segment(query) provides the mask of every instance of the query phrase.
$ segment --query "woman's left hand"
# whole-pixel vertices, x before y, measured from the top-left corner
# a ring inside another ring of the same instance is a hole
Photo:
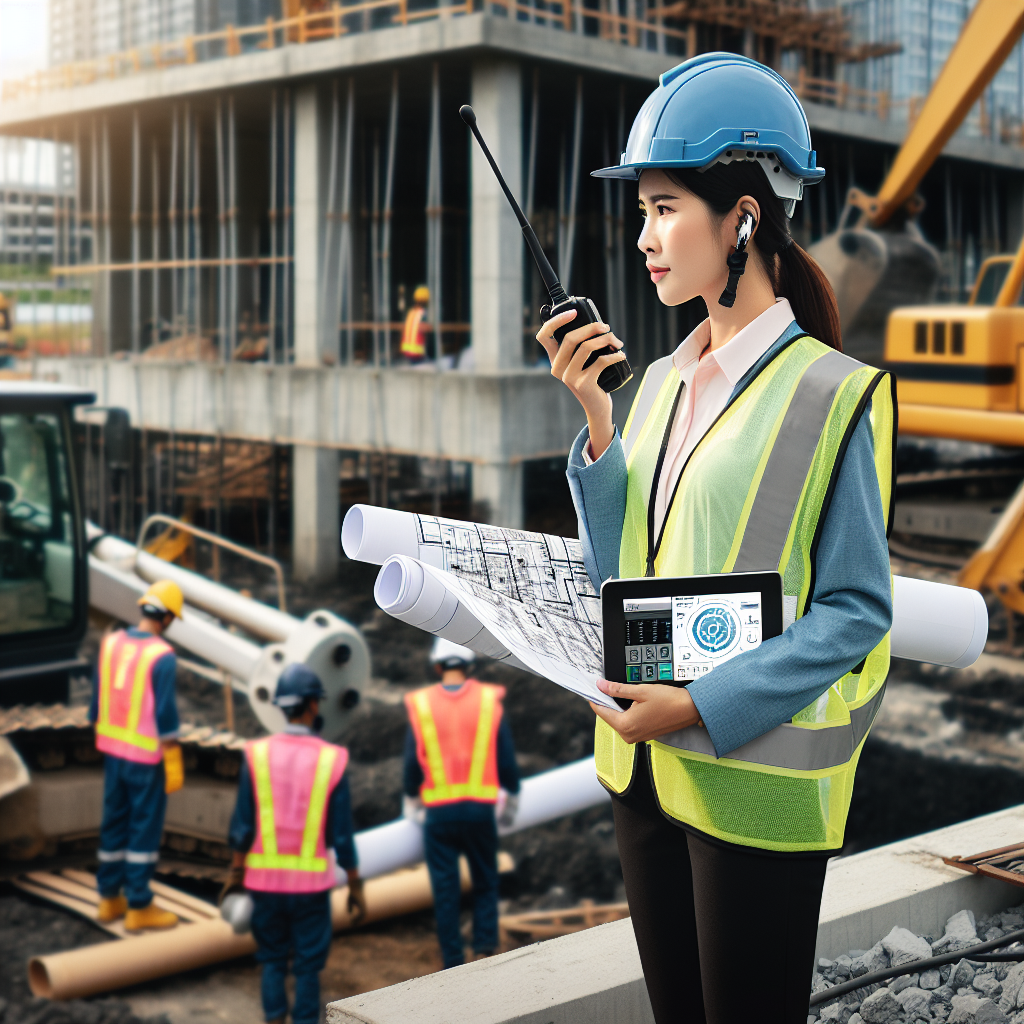
[[[619,712],[591,703],[590,707],[628,743],[647,741],[677,730],[702,723],[696,706],[686,689],[663,684],[625,684],[599,679],[598,686],[601,691],[615,698],[628,699],[634,702],[629,709]]]

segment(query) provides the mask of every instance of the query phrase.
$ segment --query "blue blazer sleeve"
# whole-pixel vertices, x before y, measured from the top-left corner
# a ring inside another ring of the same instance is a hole
[[[867,409],[856,427],[839,472],[836,488],[823,526],[815,561],[815,579],[809,611],[778,637],[765,641],[759,648],[736,657],[687,686],[719,757],[791,719],[858,663],[880,642],[892,623],[891,577],[886,532],[887,511],[882,508],[874,462],[873,440]]]
[[[617,576],[619,553],[626,501],[627,469],[620,436],[617,427],[613,440],[602,456],[590,465],[585,464],[582,453],[589,440],[588,430],[584,427],[573,443],[568,460],[567,477],[578,520],[578,535],[583,552],[585,566],[592,583],[599,590],[603,580]]]

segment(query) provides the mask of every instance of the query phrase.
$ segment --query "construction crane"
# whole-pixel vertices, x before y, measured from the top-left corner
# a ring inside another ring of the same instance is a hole
[[[915,220],[923,205],[915,189],[1006,59],[1024,31],[1024,0],[978,0],[876,196],[870,196],[856,188],[850,188],[838,230],[822,239],[809,250],[825,271],[836,294],[843,328],[844,350],[855,357],[878,365],[883,360],[882,344],[889,314],[897,306],[930,302],[940,270],[939,253],[922,236]]]

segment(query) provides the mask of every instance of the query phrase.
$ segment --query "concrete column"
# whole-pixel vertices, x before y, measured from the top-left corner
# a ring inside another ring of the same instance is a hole
[[[471,171],[471,336],[477,370],[489,371],[521,367],[523,343],[523,242],[521,230],[483,154],[473,141]],[[472,71],[472,102],[481,131],[513,194],[522,200],[521,67],[517,62],[489,57],[474,64]]]
[[[317,86],[308,85],[296,90],[294,104],[294,303],[294,348],[296,365],[322,366],[327,330],[328,304],[324,302],[323,233],[327,186],[325,165],[329,141]],[[326,581],[335,578],[339,555],[339,453],[333,449],[299,446],[293,447],[292,497],[292,523],[293,572],[296,579],[306,581]]]
[[[324,164],[329,141],[325,134],[318,88],[313,84],[296,89],[294,101],[294,260],[293,268],[294,294],[293,308],[295,361],[297,365],[320,366],[324,338],[322,284],[322,234],[326,209],[326,188]]]
[[[485,522],[508,528],[519,529],[523,528],[523,462],[513,463],[498,463],[476,464],[472,466],[472,496],[474,517]]]
[[[330,581],[336,576],[340,547],[339,488],[339,454],[337,450],[297,444],[292,450],[292,517],[293,575],[299,581]]]

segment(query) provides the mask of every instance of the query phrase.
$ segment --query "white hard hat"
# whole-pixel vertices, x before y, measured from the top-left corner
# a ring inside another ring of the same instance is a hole
[[[461,646],[443,638],[437,638],[432,648],[430,658],[432,664],[439,665],[445,668],[467,667],[473,664],[476,658],[475,653],[467,647]]]

